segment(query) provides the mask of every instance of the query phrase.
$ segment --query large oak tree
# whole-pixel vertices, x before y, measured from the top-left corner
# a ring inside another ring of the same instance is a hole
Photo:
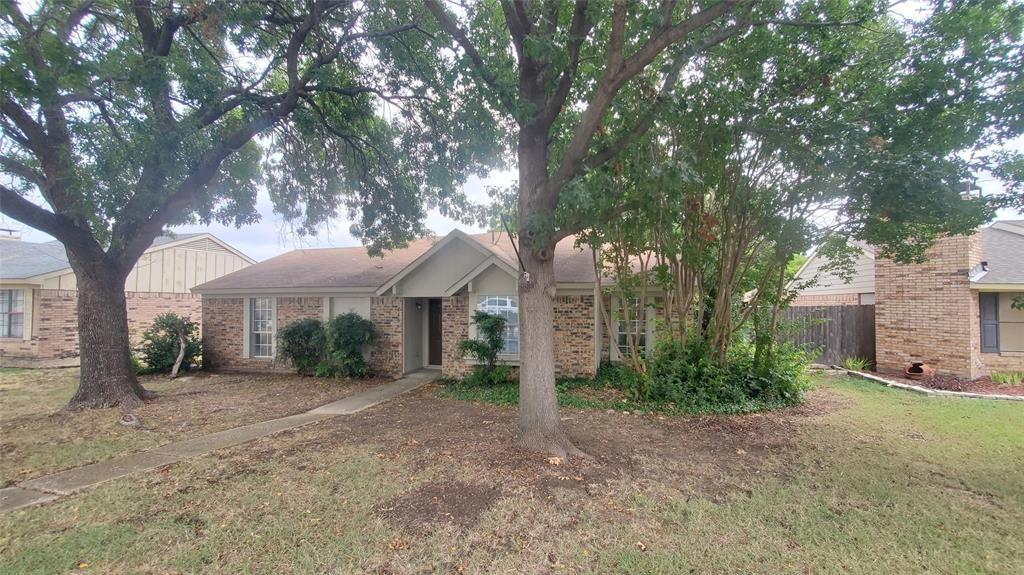
[[[594,186],[590,175],[609,166],[616,171],[622,154],[643,138],[680,95],[680,87],[701,79],[704,67],[715,62],[702,57],[725,42],[744,42],[754,29],[771,36],[791,27],[825,32],[829,29],[865,25],[885,17],[890,3],[872,0],[691,0],[577,0],[572,3],[555,0],[497,0],[454,5],[438,0],[424,0],[427,8],[445,33],[441,46],[454,54],[460,64],[458,81],[488,106],[497,122],[511,122],[515,139],[511,146],[518,163],[516,222],[522,272],[519,280],[521,351],[519,426],[523,445],[562,456],[578,452],[560,427],[554,384],[554,248],[559,240],[593,226],[593,222],[614,220],[629,206],[615,198],[615,186]],[[929,37],[922,38],[918,63],[935,68],[934,84],[907,88],[905,102],[890,100],[889,115],[913,114],[913,106],[933,107],[953,98],[969,97],[969,93],[943,94],[943,86],[966,83],[950,81],[955,69],[942,74],[943,61],[929,62]],[[857,198],[861,215],[884,218],[894,204],[879,181],[865,182],[853,171],[848,175],[866,186]],[[963,18],[984,19],[987,7],[984,2],[945,21],[947,35],[955,36]],[[967,57],[976,57],[977,38],[964,26],[963,37]],[[990,75],[992,83],[1005,82],[1007,76]],[[1000,11],[1000,17],[1016,18],[1015,12]],[[888,89],[885,84],[871,87],[875,92]],[[1012,61],[1003,63],[1001,70],[1012,69]],[[974,90],[1000,89],[983,84]],[[942,174],[944,183],[958,174]],[[991,8],[1001,8],[1005,2],[993,2]],[[912,186],[911,176],[900,181]]]
[[[446,91],[435,89],[437,63],[405,2],[346,0],[54,0],[23,7],[16,1],[0,2],[0,173],[1,212],[61,240],[77,278],[81,381],[70,407],[132,406],[149,395],[138,383],[131,369],[124,291],[124,280],[140,256],[168,226],[190,222],[247,224],[259,217],[255,209],[257,187],[266,180],[276,209],[308,232],[346,208],[358,220],[354,230],[376,250],[401,243],[422,232],[425,208],[459,202],[447,191],[457,189],[476,153],[492,157],[485,130],[468,130],[442,115],[451,108]]]
[[[800,4],[743,0],[680,2],[673,0],[645,2],[579,0],[575,2],[510,0],[472,3],[454,11],[439,0],[426,0],[425,4],[449,40],[445,44],[460,57],[463,75],[500,119],[514,122],[514,153],[518,163],[517,238],[522,269],[518,285],[520,312],[521,353],[519,425],[521,441],[525,447],[563,456],[579,452],[561,429],[555,396],[553,306],[555,293],[554,248],[558,241],[585,228],[583,222],[559,222],[556,217],[563,198],[589,172],[615,160],[632,143],[648,131],[677,86],[684,71],[695,57],[754,26],[777,25],[823,26],[843,23],[823,21],[814,10],[799,10]]]

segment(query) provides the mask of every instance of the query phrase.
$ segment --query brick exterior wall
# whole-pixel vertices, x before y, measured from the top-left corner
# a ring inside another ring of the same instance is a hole
[[[472,367],[468,361],[461,357],[457,349],[459,341],[467,338],[469,333],[469,307],[468,295],[459,295],[442,299],[442,374],[446,377],[458,378],[464,376],[471,371]]]
[[[254,366],[250,362],[259,360],[247,360],[242,358],[242,351],[244,332],[244,298],[215,298],[207,297],[202,299],[203,333],[203,368],[216,369],[224,369],[265,366],[267,362],[259,362]]]
[[[376,332],[376,340],[373,344],[370,354],[370,368],[375,375],[400,377],[404,370],[403,345],[403,298],[389,297],[375,297],[371,299],[370,318],[374,325]]]
[[[277,329],[281,329],[293,322],[302,319],[311,319],[322,320],[323,316],[323,297],[278,297],[276,303],[276,323]]]
[[[555,323],[555,353],[556,373],[557,377],[591,376],[595,373],[594,356],[594,299],[592,295],[578,296],[557,296],[554,303]],[[461,378],[471,371],[473,364],[459,355],[457,348],[458,342],[469,337],[469,298],[465,294],[442,299],[442,372],[445,377]]]
[[[203,359],[204,367],[212,369],[251,371],[291,371],[291,366],[274,358],[243,358],[243,351],[245,332],[245,298],[227,298],[207,297],[202,300],[203,314]],[[279,330],[298,319],[322,319],[323,311],[323,297],[277,297],[276,304],[275,328]]]
[[[980,233],[969,236],[955,236],[940,239],[927,253],[927,262],[920,264],[898,264],[890,260],[876,259],[876,359],[879,370],[901,370],[912,361],[925,362],[941,372],[970,377],[982,375],[974,359],[974,350],[979,347],[980,331],[977,294],[970,291],[968,273],[981,259]]]
[[[0,366],[46,367],[51,366],[78,366],[79,349],[77,315],[77,290],[55,290],[33,289],[32,294],[32,324],[31,339],[0,339]],[[202,322],[202,308],[199,295],[171,293],[127,292],[126,297],[129,333],[133,346],[141,342],[141,335],[157,315],[170,311],[188,317],[197,322]]]
[[[245,298],[208,298],[203,300],[204,332],[204,365],[214,369],[253,371],[290,371],[291,367],[275,358],[244,358],[242,353],[244,336]],[[402,299],[390,297],[371,298],[371,319],[377,331],[377,340],[370,349],[369,365],[376,375],[397,376],[402,374]],[[299,319],[323,319],[323,297],[276,297],[276,328],[280,329]]]
[[[592,376],[596,373],[595,362],[595,300],[593,295],[576,295],[572,296],[556,296],[554,303],[555,327],[555,353],[556,375],[565,377]]]
[[[204,364],[215,369],[279,371],[289,367],[275,360],[242,357],[244,330],[244,298],[210,298],[203,299],[202,313],[204,320]],[[592,295],[557,297],[555,303],[556,374],[560,376],[588,376],[594,374],[594,299]],[[375,374],[398,377],[403,373],[403,317],[404,299],[396,297],[375,297],[371,299],[370,315],[378,334],[370,352],[370,366]],[[442,373],[447,377],[462,377],[471,370],[472,364],[460,357],[457,350],[458,342],[469,336],[469,298],[465,295],[442,298]],[[298,318],[322,318],[322,298],[278,297],[277,302],[277,325],[279,329]]]
[[[794,307],[828,306],[839,305],[859,305],[860,299],[859,294],[853,293],[848,294],[823,294],[799,295],[790,305]]]
[[[156,316],[170,311],[197,323],[202,324],[202,312],[201,297],[197,294],[167,293],[135,292],[126,292],[126,298],[128,314],[129,334],[133,344],[140,343],[143,331],[151,326]]]

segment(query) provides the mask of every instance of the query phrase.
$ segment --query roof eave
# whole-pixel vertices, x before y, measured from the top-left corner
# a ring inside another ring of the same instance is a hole
[[[282,294],[307,294],[312,295],[349,294],[365,294],[370,297],[375,294],[375,286],[314,287],[273,287],[241,288],[237,287],[205,288],[201,285],[191,288],[191,292],[195,294],[214,296],[240,296]]]
[[[981,291],[1024,291],[1024,281],[1020,282],[998,282],[988,283],[971,281],[969,284],[970,289]]]

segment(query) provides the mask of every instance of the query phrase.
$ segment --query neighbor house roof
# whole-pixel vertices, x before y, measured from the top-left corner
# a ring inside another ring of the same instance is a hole
[[[987,271],[972,278],[971,285],[1024,284],[1024,220],[1001,220],[986,228],[981,231],[982,254],[982,261],[986,262]]]
[[[405,248],[389,251],[381,257],[371,257],[364,246],[336,248],[300,249],[272,258],[221,277],[196,287],[197,292],[268,289],[362,289],[375,291],[401,273],[437,244],[444,241],[445,237],[431,237],[414,240]],[[563,283],[585,283],[595,281],[590,251],[574,249],[575,237],[564,238],[556,247],[555,254],[556,281]],[[514,269],[519,269],[512,243],[506,234],[465,234],[457,231],[452,233],[474,242]]]
[[[63,245],[57,240],[39,243],[16,240],[1,240],[0,245],[0,280],[23,280],[71,268]],[[214,237],[207,233],[184,233],[182,234],[170,234],[158,236],[147,251],[172,243],[181,242],[202,236]]]
[[[60,242],[54,241],[40,243],[28,242],[17,240],[3,240],[0,244],[0,280],[24,279],[68,268],[69,264],[64,247]]]

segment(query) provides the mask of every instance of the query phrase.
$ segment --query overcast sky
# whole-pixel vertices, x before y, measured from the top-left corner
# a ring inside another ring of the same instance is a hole
[[[322,247],[338,247],[359,245],[359,241],[349,233],[351,223],[342,219],[324,227],[316,237],[301,238],[290,232],[289,226],[281,217],[273,212],[269,196],[264,189],[260,193],[256,204],[262,218],[259,223],[238,229],[219,225],[208,226],[179,226],[171,230],[178,233],[210,232],[256,260],[263,260],[297,248]],[[487,200],[486,185],[506,186],[515,180],[515,171],[493,173],[487,180],[472,178],[463,189],[471,201],[483,202]],[[435,211],[427,215],[426,224],[435,234],[442,235],[457,227],[467,232],[478,232],[483,230],[444,217]],[[0,214],[0,228],[8,228],[20,231],[24,241],[50,241],[51,237]],[[923,4],[914,0],[894,6],[894,11],[910,19],[919,19]],[[984,194],[992,194],[1002,192],[999,183],[983,176],[977,181]],[[1006,147],[1024,152],[1024,138],[1018,138]],[[1024,215],[1004,210],[997,215],[1001,219],[1013,218],[1022,219]]]
[[[210,226],[180,226],[172,229],[175,233],[210,232],[256,260],[263,260],[297,248],[333,247],[357,246],[360,242],[349,233],[350,222],[343,219],[332,223],[324,228],[318,236],[301,238],[291,232],[287,222],[273,212],[269,196],[261,190],[257,205],[262,218],[259,223],[238,229],[217,224]],[[514,172],[496,172],[484,181],[473,177],[464,188],[471,201],[484,202],[488,200],[486,189],[487,185],[507,185],[516,179]],[[456,228],[469,232],[479,232],[484,230],[442,216],[435,211],[427,215],[426,224],[435,234],[444,235]],[[50,236],[4,216],[0,215],[0,228],[9,228],[21,231],[23,240],[39,242],[52,240]],[[998,182],[984,179],[978,182],[984,193],[999,193],[1001,189]],[[1015,218],[1024,218],[1024,214],[1019,214],[1004,209],[999,215],[1000,219]]]

